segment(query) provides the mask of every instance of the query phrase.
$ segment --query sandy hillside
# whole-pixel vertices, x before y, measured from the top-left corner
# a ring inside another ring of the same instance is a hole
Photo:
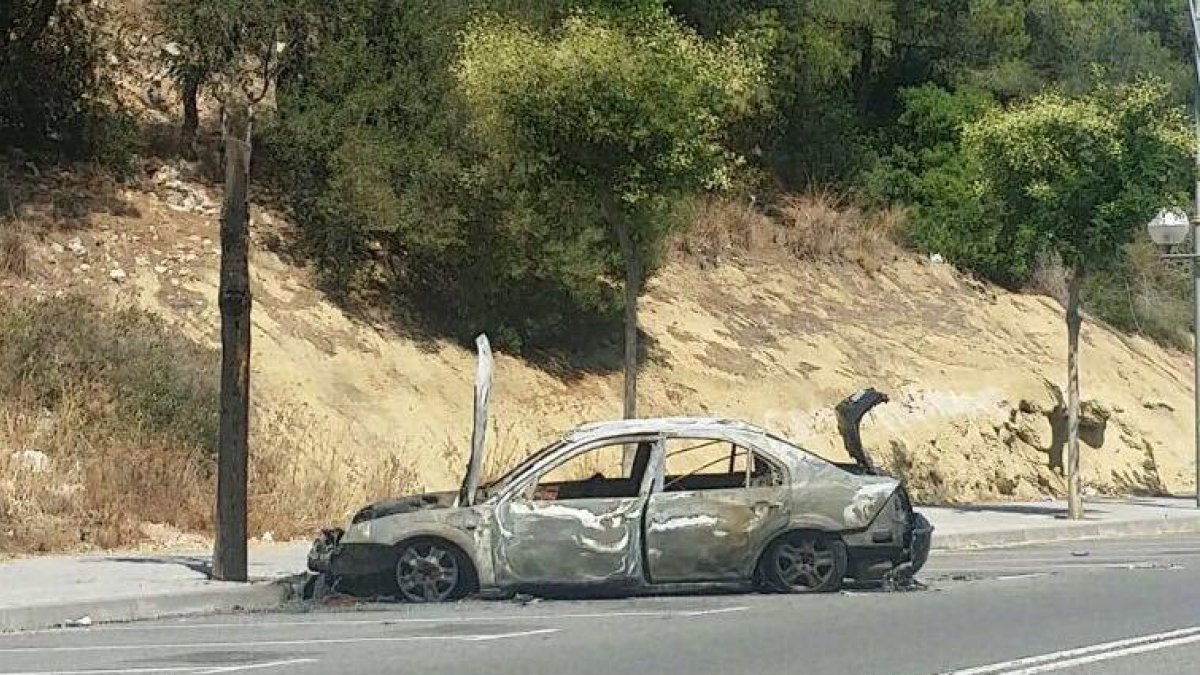
[[[894,398],[867,423],[866,439],[880,460],[908,477],[921,498],[934,501],[1034,497],[1062,490],[1062,480],[1052,469],[1062,450],[1056,433],[1056,385],[1064,380],[1066,338],[1059,305],[1046,298],[1013,294],[967,279],[948,266],[904,258],[870,276],[854,265],[801,264],[792,259],[759,256],[701,265],[680,256],[654,279],[644,304],[643,327],[654,343],[642,385],[641,414],[729,415],[764,424],[829,457],[841,457],[829,406],[859,386],[877,386]],[[293,434],[297,462],[353,461],[365,467],[400,456],[417,464],[425,488],[444,488],[457,482],[469,428],[474,354],[451,342],[416,343],[382,324],[352,319],[313,288],[311,273],[288,262],[265,244],[289,233],[279,216],[255,210],[253,268],[255,302],[253,362],[256,414],[274,417],[273,433]],[[44,295],[75,289],[149,307],[197,339],[217,344],[217,193],[182,179],[168,166],[150,182],[154,191],[117,189],[111,200],[117,207],[95,210],[80,229],[52,234],[37,245],[31,290]],[[1091,323],[1084,328],[1083,381],[1088,441],[1082,459],[1088,490],[1099,492],[1182,492],[1192,489],[1190,359]],[[506,457],[530,450],[579,422],[613,417],[620,412],[620,374],[559,376],[500,355],[493,401],[493,452]]]

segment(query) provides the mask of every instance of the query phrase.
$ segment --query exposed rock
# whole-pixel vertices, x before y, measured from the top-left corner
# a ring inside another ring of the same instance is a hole
[[[123,269],[118,268],[110,271],[109,274],[109,278],[114,281],[119,283],[123,281],[127,278],[127,274]]]
[[[41,451],[33,449],[23,449],[12,453],[11,456],[19,465],[31,473],[40,474],[49,470],[51,465],[51,459],[47,454]]]

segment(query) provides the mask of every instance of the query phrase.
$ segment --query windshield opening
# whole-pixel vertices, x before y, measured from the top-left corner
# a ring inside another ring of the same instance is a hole
[[[480,486],[484,500],[500,491],[517,475],[523,472],[526,467],[537,462],[559,448],[565,443],[565,439],[559,439],[549,444],[518,462],[499,477]]]

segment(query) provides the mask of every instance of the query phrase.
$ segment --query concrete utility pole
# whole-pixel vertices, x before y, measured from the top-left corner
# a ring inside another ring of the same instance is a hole
[[[231,87],[232,91],[222,120],[225,149],[226,170],[221,228],[221,254],[219,298],[222,348],[216,530],[212,577],[219,580],[247,581],[247,542],[248,422],[251,330],[250,316],[251,308],[248,261],[248,189],[251,149],[251,117],[249,105],[238,87]]]

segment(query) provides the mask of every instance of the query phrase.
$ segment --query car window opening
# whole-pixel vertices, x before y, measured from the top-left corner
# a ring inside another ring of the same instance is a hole
[[[650,463],[654,442],[646,440],[638,442],[630,471],[626,472],[623,466],[624,448],[627,443],[618,443],[592,448],[549,469],[539,476],[532,488],[531,497],[534,501],[558,501],[580,499],[606,499],[637,497],[641,492],[642,482]]]
[[[669,492],[778,486],[783,484],[783,472],[774,463],[757,453],[727,441],[711,440],[695,443],[693,438],[685,440],[692,444],[676,449],[671,447],[672,441],[668,441],[668,451],[666,455],[666,479],[662,491]],[[707,453],[696,456],[695,451],[708,449]],[[723,452],[726,445],[729,449],[728,453]]]

